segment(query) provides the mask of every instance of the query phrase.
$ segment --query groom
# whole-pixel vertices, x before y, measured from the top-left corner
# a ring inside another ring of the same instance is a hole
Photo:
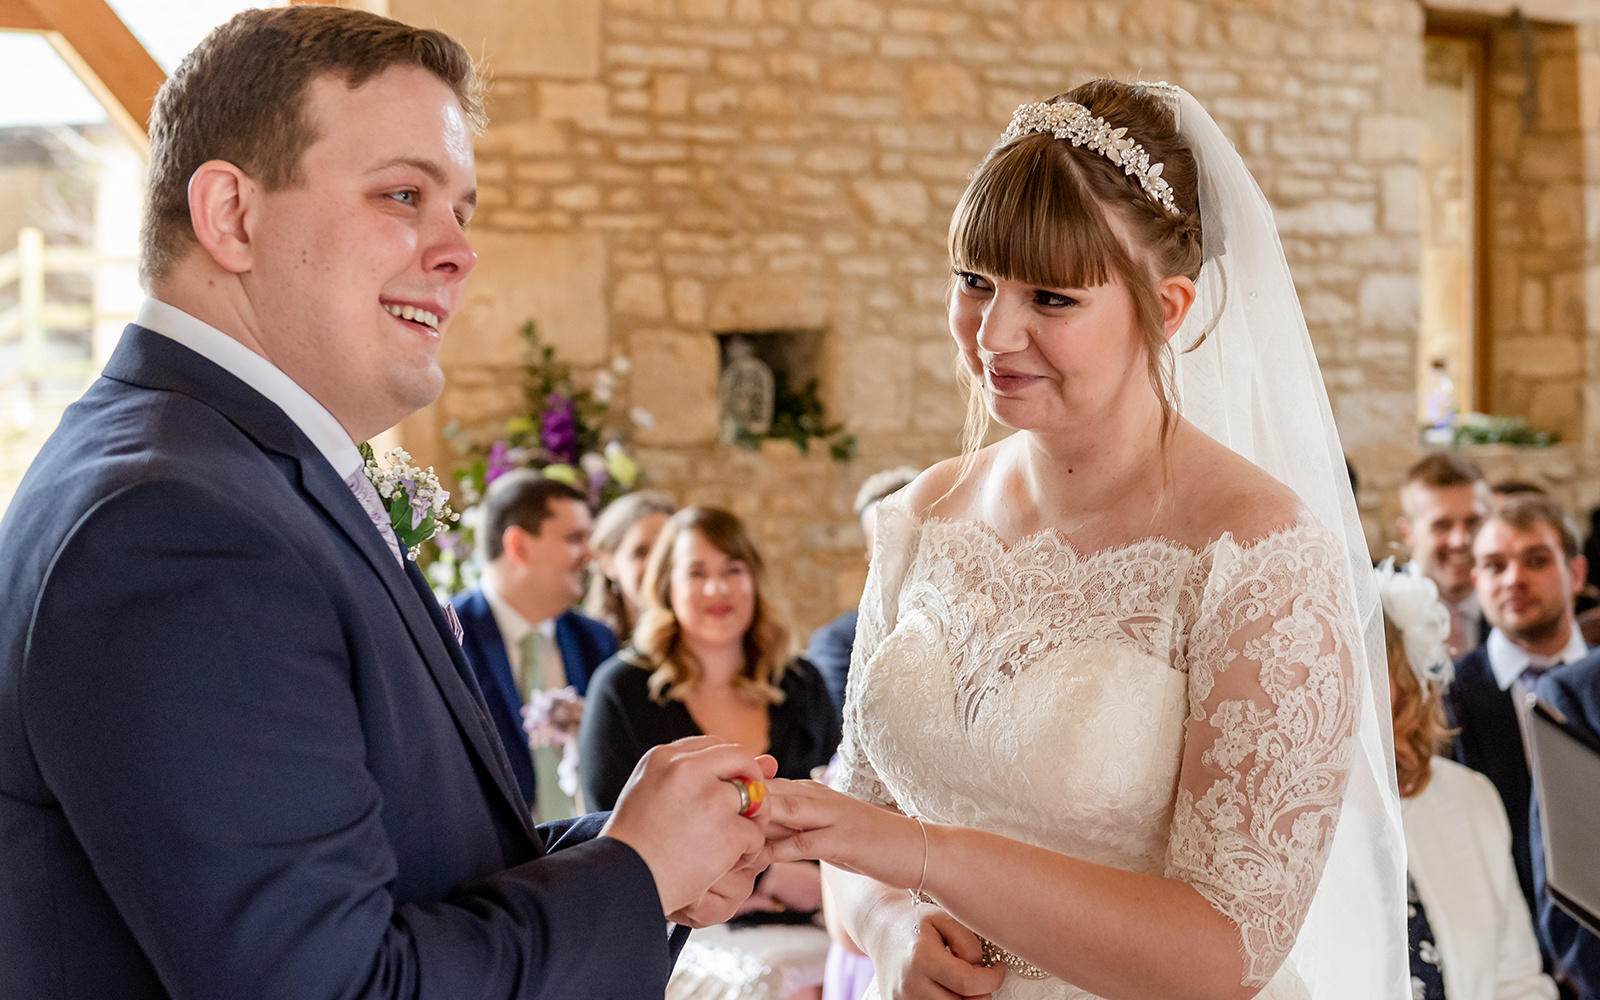
[[[722,920],[748,892],[763,829],[738,815],[739,790],[725,779],[761,776],[749,753],[702,738],[658,749],[641,764],[614,813],[536,829],[445,618],[419,573],[367,511],[377,498],[362,476],[356,445],[435,399],[443,382],[435,356],[476,258],[462,231],[475,206],[473,133],[483,120],[470,58],[452,39],[354,10],[314,5],[247,11],[206,37],[158,94],[140,261],[149,297],[99,379],[69,412],[30,470],[0,528],[0,996],[37,998],[288,997],[661,997],[675,952],[665,924]]]

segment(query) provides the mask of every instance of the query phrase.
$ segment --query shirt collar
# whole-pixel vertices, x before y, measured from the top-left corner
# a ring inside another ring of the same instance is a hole
[[[1567,645],[1554,657],[1536,656],[1514,643],[1497,628],[1491,631],[1486,644],[1486,652],[1491,670],[1501,690],[1509,690],[1521,674],[1531,666],[1547,668],[1558,662],[1571,663],[1583,657],[1588,651],[1580,630],[1573,624]]]
[[[280,369],[226,333],[169,304],[154,298],[145,298],[135,320],[138,325],[173,340],[224,369],[279,407],[324,456],[341,478],[347,479],[363,465],[359,452],[344,428],[318,401]]]
[[[528,633],[537,630],[545,637],[553,639],[555,632],[555,617],[536,623],[532,622],[513,607],[499,594],[486,574],[479,583],[489,605],[504,644],[509,648],[519,646]]]

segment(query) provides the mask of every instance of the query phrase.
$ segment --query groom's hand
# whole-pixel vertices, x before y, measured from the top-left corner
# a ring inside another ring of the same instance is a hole
[[[765,841],[765,808],[751,819],[739,815],[740,793],[730,779],[758,782],[775,774],[776,764],[770,757],[756,758],[739,746],[700,735],[650,749],[635,768],[602,834],[629,844],[643,859],[651,871],[666,915],[682,915],[689,924],[721,909],[718,901],[737,896],[734,907],[751,889],[734,871],[760,857]],[[714,901],[704,900],[713,887],[719,887]],[[746,878],[753,883],[756,867]]]

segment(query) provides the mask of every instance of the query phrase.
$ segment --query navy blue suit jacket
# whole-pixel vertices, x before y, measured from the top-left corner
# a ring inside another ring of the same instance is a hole
[[[1546,879],[1539,814],[1536,805],[1530,812],[1530,832],[1532,843],[1532,862],[1538,907],[1536,925],[1542,945],[1551,956],[1555,968],[1577,992],[1579,1000],[1600,1000],[1600,941],[1553,903],[1543,891]],[[1559,711],[1576,727],[1600,735],[1600,650],[1573,663],[1553,670],[1540,679],[1535,689],[1537,696]]]
[[[643,859],[622,843],[596,835],[600,816],[545,828],[551,844],[534,828],[464,660],[419,571],[398,564],[332,466],[277,407],[226,372],[173,341],[130,326],[100,379],[72,406],[28,473],[0,526],[0,997],[50,1000],[227,997],[455,998],[660,997],[673,961],[657,892]]]
[[[1455,678],[1445,691],[1444,704],[1451,725],[1459,730],[1454,740],[1454,759],[1488,777],[1501,796],[1512,832],[1512,852],[1519,882],[1531,916],[1535,911],[1528,820],[1531,797],[1531,779],[1511,693],[1500,688],[1490,668],[1486,646],[1480,646],[1455,661]]]
[[[488,707],[490,717],[507,754],[521,792],[529,803],[535,802],[535,769],[522,722],[523,701],[512,674],[509,658],[490,605],[480,588],[458,594],[452,600],[463,629],[462,645]],[[571,609],[555,619],[555,639],[568,681],[580,695],[586,694],[590,676],[619,648],[616,637],[608,626]]]
[[[813,632],[809,641],[806,656],[821,675],[842,727],[844,701],[846,696],[850,663],[858,621],[859,610],[853,609],[840,615]]]

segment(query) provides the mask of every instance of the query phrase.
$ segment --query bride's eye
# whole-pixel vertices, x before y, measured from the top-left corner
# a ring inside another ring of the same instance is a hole
[[[1035,302],[1043,307],[1058,308],[1072,306],[1078,303],[1076,299],[1062,294],[1044,289],[1038,289],[1035,293]]]
[[[988,280],[975,272],[957,270],[955,274],[958,282],[962,288],[972,291],[989,291],[993,288]]]

